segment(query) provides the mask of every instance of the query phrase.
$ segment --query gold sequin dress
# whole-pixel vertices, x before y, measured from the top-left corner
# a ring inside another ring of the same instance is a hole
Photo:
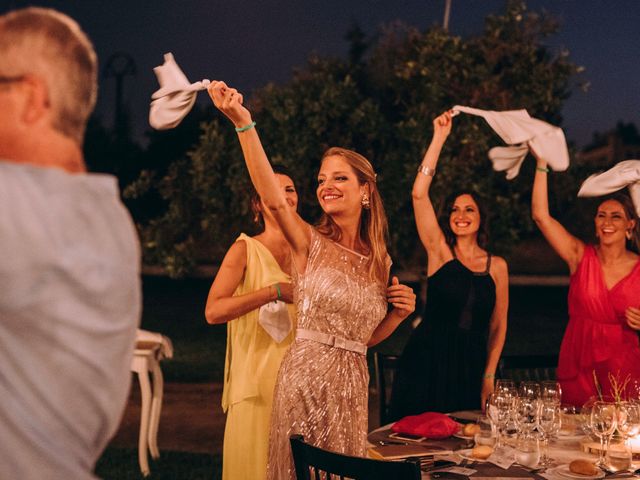
[[[290,450],[289,435],[302,434],[306,441],[319,447],[351,455],[366,455],[366,446],[369,374],[366,359],[366,343],[387,312],[385,286],[368,279],[367,258],[324,237],[312,228],[309,256],[304,274],[299,274],[293,267],[294,298],[298,314],[296,339],[284,358],[279,371],[274,394],[269,450],[268,479],[277,480],[295,479],[295,474]]]

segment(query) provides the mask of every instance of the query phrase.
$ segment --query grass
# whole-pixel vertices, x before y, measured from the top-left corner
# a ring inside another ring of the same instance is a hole
[[[137,449],[108,448],[97,463],[95,472],[98,477],[107,480],[216,480],[221,478],[221,457],[212,455],[169,451],[162,451],[161,458],[156,461],[150,460],[151,474],[147,477],[143,477],[139,468],[137,456]]]

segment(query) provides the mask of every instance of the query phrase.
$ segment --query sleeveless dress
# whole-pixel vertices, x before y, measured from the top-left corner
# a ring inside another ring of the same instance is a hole
[[[580,407],[592,396],[597,394],[593,378],[594,369],[604,394],[609,396],[611,387],[608,378],[608,372],[618,377],[622,382],[628,376],[633,380],[640,380],[640,347],[637,333],[626,324],[625,311],[629,306],[640,307],[640,259],[630,273],[613,286],[609,291],[606,286],[601,265],[594,246],[586,245],[582,259],[570,280],[568,299],[569,315],[569,322],[561,345],[557,375],[562,387],[562,402]]]
[[[295,341],[283,359],[275,389],[269,452],[268,478],[274,480],[295,479],[289,440],[291,434],[302,434],[306,441],[319,447],[351,455],[362,456],[366,454],[366,447],[369,375],[366,358],[366,343],[387,312],[386,287],[368,279],[367,258],[341,246],[311,229],[311,241],[305,273],[298,273],[294,264],[293,272],[294,297],[298,315],[298,328]]]
[[[227,323],[227,343],[222,406],[227,415],[223,448],[223,480],[253,480],[265,478],[268,453],[268,441],[274,386],[280,363],[294,336],[293,331],[280,343],[276,343],[258,323],[258,308]],[[290,277],[281,270],[279,265],[267,247],[258,240],[241,233],[236,241],[245,241],[247,256],[245,273],[233,296],[246,294],[278,282],[290,282]],[[290,319],[295,319],[295,307],[288,305]]]
[[[470,409],[479,409],[482,381],[486,364],[490,320],[494,309],[496,297],[494,281],[489,273],[491,258],[489,253],[485,270],[481,272],[472,272],[455,257],[445,264],[428,279],[428,294],[422,321],[413,332],[400,358],[393,385],[390,407],[390,417],[395,420],[429,411],[446,412]]]

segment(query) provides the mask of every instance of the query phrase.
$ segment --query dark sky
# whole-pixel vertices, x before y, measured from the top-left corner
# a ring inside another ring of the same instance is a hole
[[[222,79],[246,92],[269,81],[284,82],[289,78],[293,67],[303,65],[310,52],[344,56],[348,50],[344,35],[355,20],[367,33],[374,33],[380,25],[398,19],[423,29],[442,21],[445,0],[231,0],[224,2],[216,0],[54,0],[44,1],[0,0],[0,12],[32,4],[54,7],[69,14],[77,20],[93,40],[102,64],[113,52],[124,51],[134,57],[138,74],[125,80],[125,94],[134,118],[138,136],[146,129],[149,97],[157,87],[152,68],[161,63],[164,52],[171,51],[189,78],[194,81],[204,78]],[[576,90],[564,109],[564,127],[568,137],[582,146],[589,141],[593,132],[611,129],[618,120],[640,124],[640,0],[528,0],[529,10],[544,8],[562,19],[562,30],[548,42],[556,50],[567,48],[574,62],[585,67],[583,78],[592,84],[587,94]],[[501,11],[505,0],[452,0],[450,30],[453,34],[466,35],[480,32],[486,14]],[[107,123],[112,122],[115,83],[113,79],[102,80],[98,109]]]

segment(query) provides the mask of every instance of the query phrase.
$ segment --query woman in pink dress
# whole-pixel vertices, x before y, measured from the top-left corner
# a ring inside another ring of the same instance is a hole
[[[291,249],[293,286],[297,317],[296,338],[282,361],[275,388],[271,424],[267,479],[282,480],[295,478],[289,443],[290,434],[302,434],[306,441],[320,447],[351,455],[366,455],[368,375],[366,349],[387,337],[415,308],[415,295],[409,287],[399,284],[395,276],[388,287],[390,262],[385,243],[387,223],[373,168],[367,159],[353,151],[335,147],[328,150],[321,160],[316,194],[324,215],[315,228],[302,220],[287,203],[263,149],[250,113],[242,104],[242,95],[222,82],[213,82],[208,89],[214,103],[235,125],[251,179],[265,205],[273,214]]]
[[[551,246],[567,264],[571,273],[568,299],[569,322],[561,345],[557,375],[562,387],[562,402],[581,407],[591,396],[598,395],[593,377],[594,371],[605,395],[611,395],[610,374],[622,381],[626,378],[640,381],[640,349],[637,331],[640,327],[640,261],[638,253],[640,242],[640,229],[638,217],[629,198],[620,194],[607,197],[598,206],[595,221],[596,245],[588,245],[571,234],[549,214],[547,186],[547,164],[538,158],[532,196],[532,214],[534,220]]]

